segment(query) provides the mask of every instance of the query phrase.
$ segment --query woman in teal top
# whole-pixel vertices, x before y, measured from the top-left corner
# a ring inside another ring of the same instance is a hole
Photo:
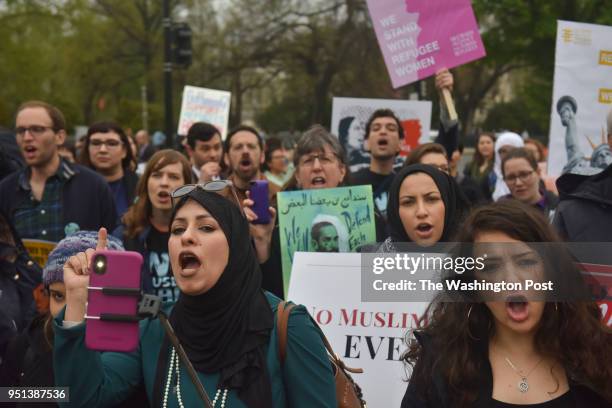
[[[250,241],[248,223],[237,208],[220,195],[186,186],[173,211],[169,252],[174,276],[181,291],[178,302],[165,308],[177,336],[215,407],[336,407],[335,384],[330,364],[320,337],[303,306],[296,308],[289,320],[286,359],[282,367],[278,359],[278,342],[275,313],[279,299],[261,290],[261,273]],[[163,329],[157,319],[141,322],[139,348],[132,353],[98,352],[88,350],[84,343],[84,319],[87,296],[88,267],[93,249],[69,259],[64,269],[67,304],[66,309],[55,320],[55,340],[54,355],[56,386],[70,386],[70,406],[113,406],[127,397],[134,388],[144,384],[149,400],[154,406],[171,407],[203,406],[198,394],[177,354],[166,339]],[[103,248],[106,231],[101,229],[99,243]]]

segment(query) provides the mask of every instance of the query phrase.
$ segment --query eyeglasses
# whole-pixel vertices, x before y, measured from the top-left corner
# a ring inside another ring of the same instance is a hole
[[[509,175],[505,177],[504,178],[505,182],[508,183],[512,184],[516,183],[517,179],[519,179],[523,182],[527,181],[529,178],[534,172],[533,170],[531,171],[520,172],[517,174],[513,175]]]
[[[26,131],[27,131],[32,135],[36,137],[41,135],[45,133],[46,130],[54,129],[54,127],[50,126],[31,125],[33,126],[25,127],[19,127],[15,128],[15,131],[18,136],[22,136],[25,135]]]
[[[232,182],[229,180],[214,180],[200,184],[187,184],[180,187],[173,191],[171,195],[172,205],[174,208],[179,199],[189,194],[198,188],[208,192],[222,193],[224,189],[229,189],[233,195],[229,197],[226,195],[220,194],[231,202],[233,197],[233,203],[239,207],[242,214],[246,219],[245,213]]]
[[[99,148],[100,148],[104,145],[109,149],[116,148],[123,144],[121,141],[113,139],[106,140],[102,140],[94,139],[95,140],[90,140],[90,144],[89,142],[90,147]]]
[[[333,164],[337,162],[337,157],[334,155],[329,156],[324,154],[314,154],[305,156],[300,162],[299,165],[305,167],[310,167],[314,166],[316,160],[318,159],[321,165],[325,166]]]

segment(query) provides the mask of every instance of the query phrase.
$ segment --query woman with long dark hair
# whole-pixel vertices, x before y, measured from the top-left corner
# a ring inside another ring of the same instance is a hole
[[[513,407],[522,405],[541,408],[610,406],[612,395],[609,385],[612,380],[612,333],[601,320],[600,309],[594,301],[567,301],[543,302],[542,298],[530,300],[524,297],[493,301],[480,293],[470,302],[433,301],[421,319],[424,329],[414,332],[416,338],[402,359],[412,367],[412,375],[401,407]],[[526,251],[498,264],[489,264],[484,270],[486,275],[496,268],[503,273],[526,271],[532,276],[550,276],[553,270],[558,273],[562,270],[561,283],[577,291],[584,286],[579,271],[572,262],[566,262],[553,255],[563,254],[558,249],[548,252],[530,250],[534,243],[560,243],[559,239],[538,210],[516,201],[505,200],[476,209],[466,220],[455,239],[461,243],[513,245]]]
[[[470,177],[479,184],[486,180],[493,168],[495,153],[494,149],[495,141],[495,137],[493,133],[487,132],[481,132],[478,137],[476,144],[476,148],[473,159],[465,168],[465,175]]]

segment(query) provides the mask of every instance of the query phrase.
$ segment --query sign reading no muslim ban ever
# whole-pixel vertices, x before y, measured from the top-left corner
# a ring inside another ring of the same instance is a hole
[[[228,124],[231,99],[231,93],[226,91],[216,90],[191,86],[185,86],[183,94],[178,130],[178,135],[186,135],[192,124],[196,122],[207,122],[215,126],[219,131],[223,140],[225,140]]]
[[[293,256],[296,251],[313,252],[345,252],[354,251],[362,245],[376,242],[373,200],[371,186],[347,187],[281,192],[277,194],[281,256],[285,294],[290,281]]]
[[[366,0],[381,50],[394,88],[397,88],[433,75],[442,68],[452,68],[467,63],[485,56],[485,50],[478,31],[478,26],[469,0]]]
[[[319,324],[335,351],[349,367],[362,368],[364,373],[352,375],[363,391],[365,401],[369,407],[399,407],[407,386],[406,380],[408,375],[401,360],[401,356],[406,349],[404,340],[408,331],[418,327],[418,321],[427,306],[427,302],[361,302],[361,254],[349,253],[315,253],[295,252],[291,281],[287,298],[296,303],[305,305],[311,315]]]
[[[548,172],[553,177],[564,173],[593,174],[600,172],[612,162],[612,154],[607,144],[606,133],[612,133],[612,129],[606,129],[606,117],[612,109],[612,26],[607,26],[561,21],[557,21],[557,32],[554,81],[550,123]]]

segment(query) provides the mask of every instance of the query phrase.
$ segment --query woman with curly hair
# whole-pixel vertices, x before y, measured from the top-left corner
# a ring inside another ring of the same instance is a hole
[[[434,301],[421,319],[425,329],[414,332],[416,339],[402,358],[413,370],[401,407],[508,407],[525,406],[541,408],[570,407],[605,407],[612,403],[612,332],[601,320],[600,309],[594,301],[574,301],[563,300],[558,296],[552,301],[529,300],[525,297],[510,296],[502,300],[482,297],[482,292],[471,302]],[[540,277],[556,272],[562,276],[558,283],[581,291],[585,287],[578,269],[564,258],[556,246],[560,241],[539,211],[519,202],[505,200],[476,210],[467,219],[455,240],[462,243],[506,245],[526,249],[525,254],[506,258],[497,265],[498,272],[507,275],[523,270]],[[531,250],[539,245],[554,247],[553,251]],[[491,274],[488,264],[483,273]]]

